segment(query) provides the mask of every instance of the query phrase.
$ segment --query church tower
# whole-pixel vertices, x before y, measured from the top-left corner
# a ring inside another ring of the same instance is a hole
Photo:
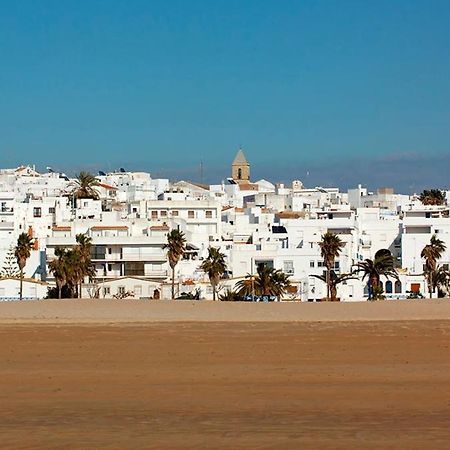
[[[249,182],[250,178],[250,165],[247,160],[242,150],[240,148],[232,164],[232,179],[237,182]]]

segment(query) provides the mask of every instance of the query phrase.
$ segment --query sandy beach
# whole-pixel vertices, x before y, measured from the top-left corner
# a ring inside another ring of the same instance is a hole
[[[354,304],[232,304],[206,302],[127,302],[76,300],[0,304],[0,440],[2,448],[95,448],[116,449],[153,448],[246,449],[318,448],[447,449],[450,436],[450,302],[440,301]]]
[[[75,324],[86,323],[115,323],[170,322],[281,322],[298,321],[302,322],[331,321],[356,321],[367,320],[371,321],[398,320],[435,320],[450,319],[450,299],[424,300],[333,303],[305,303],[295,302],[267,303],[233,302],[151,300],[78,300],[53,300],[0,302],[0,323],[71,323]]]

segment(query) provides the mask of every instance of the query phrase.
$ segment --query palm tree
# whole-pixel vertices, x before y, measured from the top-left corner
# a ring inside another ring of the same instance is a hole
[[[95,276],[96,271],[94,265],[91,260],[91,255],[92,239],[85,234],[77,234],[76,237],[77,246],[75,247],[76,257],[75,259],[78,259],[78,263],[79,267],[78,274],[79,277],[77,285],[78,296],[81,297],[81,285],[84,277],[88,277],[91,281]]]
[[[427,244],[423,249],[421,253],[421,257],[425,260],[425,267],[424,274],[426,278],[430,297],[431,298],[435,288],[436,287],[435,276],[434,277],[437,267],[437,262],[445,251],[446,250],[446,246],[444,242],[436,237],[436,235],[433,235],[430,240],[430,244]]]
[[[32,238],[29,234],[25,233],[21,233],[18,238],[14,253],[15,255],[20,272],[20,288],[19,295],[21,301],[23,298],[23,286],[24,270],[27,260],[30,256],[33,248],[34,242]]]
[[[445,202],[445,196],[443,192],[441,190],[437,189],[432,189],[428,190],[425,190],[421,193],[419,198],[421,202],[425,205],[443,205]]]
[[[350,274],[346,273],[338,275],[334,270],[331,270],[329,278],[330,282],[330,301],[337,301],[337,286],[341,283],[348,280],[357,278],[351,272]],[[325,283],[327,283],[327,275],[311,275]]]
[[[286,293],[289,286],[290,286],[289,275],[285,274],[282,270],[272,270],[270,279],[271,283],[270,293],[278,298],[278,300]]]
[[[244,297],[251,295],[255,295],[259,296],[266,295],[272,295],[278,297],[278,299],[285,294],[290,284],[289,280],[289,276],[280,270],[276,270],[272,268],[262,265],[257,267],[257,273],[255,276],[248,274],[246,278],[237,282],[235,288],[236,292],[239,296]]]
[[[369,259],[357,263],[356,266],[355,273],[363,273],[362,279],[368,278],[369,290],[369,300],[376,299],[374,295],[380,289],[380,279],[382,275],[388,279],[390,277],[398,279],[398,275],[395,269],[394,258],[389,250],[383,249],[377,252],[373,260]]]
[[[252,275],[248,274],[245,278],[237,282],[235,286],[235,292],[241,297],[246,297],[253,294],[254,292],[254,278]]]
[[[55,254],[56,258],[49,262],[49,270],[54,276],[58,291],[58,298],[61,299],[62,297],[62,288],[66,285],[69,275],[69,265],[67,255],[67,250],[62,248],[57,247],[55,250]]]
[[[186,247],[186,240],[183,232],[178,229],[173,229],[168,233],[167,238],[167,244],[165,244],[163,248],[167,249],[167,255],[170,266],[172,270],[172,279],[171,281],[172,285],[171,289],[172,299],[175,299],[175,268],[185,251]]]
[[[99,199],[99,194],[96,188],[99,184],[99,183],[95,176],[87,172],[81,171],[77,176],[75,182],[75,186],[72,193],[75,199]]]
[[[210,247],[208,249],[208,257],[201,263],[200,269],[207,273],[213,290],[213,300],[216,301],[216,294],[217,286],[221,278],[225,273],[227,268],[225,260],[225,256],[218,248]]]
[[[321,250],[321,255],[324,261],[324,264],[327,270],[327,299],[331,298],[330,297],[331,289],[331,271],[334,267],[335,260],[339,255],[345,245],[345,243],[335,233],[328,231],[322,237],[322,241],[318,243]]]
[[[222,301],[240,301],[243,299],[242,298],[238,293],[228,289],[224,293],[219,295],[219,300]]]

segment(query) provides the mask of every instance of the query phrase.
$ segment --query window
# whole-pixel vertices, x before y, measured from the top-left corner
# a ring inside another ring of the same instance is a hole
[[[154,219],[158,217],[158,212],[154,210],[155,211],[151,211],[151,217]]]
[[[123,286],[119,286],[118,289],[118,294],[125,294],[125,287]]]
[[[49,212],[50,214],[54,214],[56,211],[55,207],[49,207]]]
[[[393,292],[393,288],[392,281],[388,280],[387,282],[386,280],[385,287],[385,291],[387,294],[391,294]]]
[[[166,210],[162,210],[160,213],[161,217],[167,217],[167,212]]]
[[[111,272],[112,270],[112,264],[108,264],[107,267],[108,267],[108,271]]]
[[[283,264],[283,271],[287,274],[293,274],[294,272],[294,268],[293,261],[289,261],[284,261]]]
[[[315,243],[311,242],[310,243],[310,248],[313,249],[313,244]]]
[[[395,292],[396,293],[401,293],[402,291],[402,283],[398,280],[396,281],[395,282],[394,288]]]
[[[110,295],[110,287],[104,287],[103,290],[103,296],[105,297],[109,295]]]
[[[208,210],[207,212],[206,210],[206,218],[210,218],[214,217],[212,215],[212,211]]]
[[[40,218],[42,214],[42,212],[40,207],[34,207],[33,210],[33,217],[38,218]]]
[[[315,262],[314,261],[310,261],[310,268],[314,268],[315,266]]]
[[[172,216],[174,217],[178,217],[179,213],[179,211],[175,210],[173,211],[172,212]]]
[[[111,255],[112,253],[112,248],[108,248],[108,254]]]
[[[190,210],[192,211],[188,211],[188,218],[195,218],[195,214],[194,211]]]

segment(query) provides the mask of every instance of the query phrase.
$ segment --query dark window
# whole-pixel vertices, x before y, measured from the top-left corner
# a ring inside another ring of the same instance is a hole
[[[33,210],[33,217],[39,218],[40,216],[41,218],[42,211],[41,213],[41,208],[39,207],[34,207]]]
[[[127,276],[144,276],[144,262],[142,261],[135,261],[131,262],[125,262],[124,266],[124,275]]]

